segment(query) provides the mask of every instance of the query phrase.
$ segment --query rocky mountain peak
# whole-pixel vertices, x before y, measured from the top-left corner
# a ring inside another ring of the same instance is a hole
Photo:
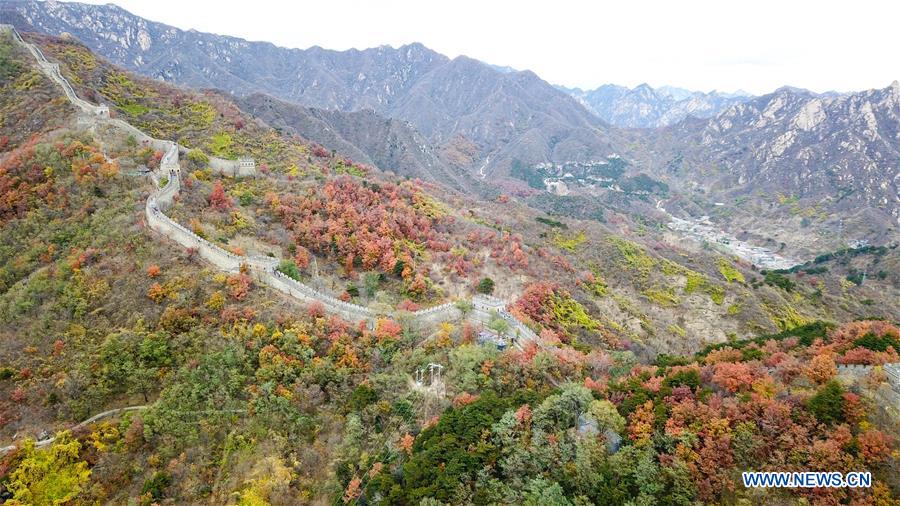
[[[696,92],[679,88],[665,87],[655,89],[645,82],[631,89],[613,84],[603,85],[593,90],[584,91],[577,89],[567,91],[586,106],[600,118],[616,126],[636,128],[651,128],[672,125],[690,116],[706,118],[714,115],[751,98],[745,95]]]

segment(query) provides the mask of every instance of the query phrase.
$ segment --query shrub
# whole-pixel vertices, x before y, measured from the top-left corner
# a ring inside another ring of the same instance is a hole
[[[667,367],[681,365],[687,365],[690,361],[684,357],[675,356],[667,354],[659,354],[653,363],[659,367]]]
[[[215,311],[220,311],[224,306],[226,301],[223,291],[215,291],[210,297],[205,304],[208,309]]]
[[[548,226],[556,228],[567,229],[568,227],[566,224],[559,221],[539,216],[534,219],[539,222]]]
[[[168,292],[163,286],[158,283],[152,284],[148,290],[147,295],[150,299],[157,303],[159,303],[168,296]]]
[[[490,278],[482,278],[476,287],[476,291],[481,294],[489,295],[493,293],[495,285],[494,281]]]
[[[389,339],[394,339],[398,337],[402,331],[402,327],[400,324],[389,318],[379,318],[376,323],[374,335],[380,340]]]
[[[301,278],[301,273],[295,261],[291,259],[285,259],[280,262],[277,268],[277,270],[281,272],[291,278],[299,281]]]
[[[227,133],[223,132],[212,136],[209,142],[209,148],[213,155],[221,158],[230,159],[236,158],[236,154],[233,150],[233,138]]]
[[[89,481],[90,471],[87,463],[79,459],[81,444],[67,431],[59,434],[51,448],[43,450],[36,449],[33,441],[27,440],[19,453],[21,460],[16,470],[11,473],[6,486],[16,504],[66,504],[75,499]]]
[[[553,240],[553,244],[559,248],[570,252],[574,252],[578,246],[585,242],[586,239],[586,235],[582,230],[576,234],[571,236],[566,236],[562,234],[556,233]]]
[[[701,380],[698,369],[686,369],[673,374],[665,378],[663,382],[663,385],[668,387],[687,386],[693,389],[697,388],[701,384]]]
[[[208,199],[210,206],[215,209],[221,211],[226,211],[232,208],[233,204],[232,199],[226,194],[222,183],[217,181],[214,185],[211,193]]]
[[[791,292],[795,287],[795,283],[790,279],[788,277],[773,271],[765,272],[764,282],[769,285],[778,287],[786,291]]]
[[[636,271],[643,276],[649,275],[650,271],[657,263],[655,259],[649,255],[638,245],[630,241],[613,236],[609,236],[609,240],[618,250],[630,270]]]
[[[202,150],[198,149],[192,149],[187,155],[188,160],[193,164],[198,167],[205,167],[209,162],[209,158]]]
[[[312,154],[317,157],[321,158],[325,158],[330,156],[331,154],[326,148],[320,145],[315,145],[312,149]]]
[[[870,332],[857,339],[853,342],[854,346],[863,347],[873,351],[881,352],[885,352],[889,347],[893,347],[895,351],[900,352],[900,343],[896,337],[886,333],[880,336]]]
[[[325,316],[325,308],[323,304],[318,301],[314,301],[308,305],[307,310],[307,314],[312,318],[319,318]]]
[[[227,278],[226,282],[229,287],[229,293],[231,297],[237,300],[241,300],[249,293],[252,282],[252,279],[248,275],[241,273],[234,275]]]
[[[675,295],[671,289],[651,288],[640,292],[652,302],[660,306],[667,307],[672,307],[677,306],[682,301]]]
[[[743,275],[732,265],[724,258],[720,258],[719,263],[719,271],[725,280],[729,282],[734,282],[745,283],[745,279]]]
[[[377,401],[378,397],[376,391],[367,385],[358,385],[351,394],[348,405],[351,411],[357,412],[362,410],[367,406]]]
[[[168,473],[162,472],[155,472],[152,477],[145,482],[142,487],[142,494],[149,494],[154,501],[160,501],[163,497],[163,491],[171,484],[171,477]]]
[[[807,402],[807,408],[820,422],[831,425],[843,421],[844,417],[843,413],[844,407],[844,389],[838,381],[834,380],[830,380],[817,391]]]

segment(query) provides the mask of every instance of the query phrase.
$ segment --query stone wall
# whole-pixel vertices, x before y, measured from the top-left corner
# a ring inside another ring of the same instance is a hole
[[[157,191],[155,195],[151,197],[147,200],[153,199],[159,209],[165,209],[172,205],[175,197],[180,192],[180,180],[176,172],[171,172],[164,175],[167,179],[166,185]]]
[[[229,160],[216,157],[209,157],[209,168],[213,171],[224,175],[236,177],[249,177],[257,174],[255,162],[246,159],[240,160]]]
[[[26,42],[14,28],[8,25],[2,25],[5,32],[11,33],[15,40],[32,54],[43,73],[49,77],[63,88],[65,94],[71,103],[86,113],[98,115],[102,114],[102,109],[79,98],[70,84],[61,74],[58,64],[49,62],[40,49],[36,45]]]
[[[495,297],[479,294],[472,297],[472,318],[483,323],[489,323],[496,315],[505,320],[510,327],[510,333],[514,338],[514,344],[521,348],[521,343],[525,341],[532,341],[541,346],[542,346],[539,336],[520,320],[506,310],[507,303],[503,300]]]
[[[172,141],[156,139],[150,136],[123,120],[117,118],[109,119],[104,119],[105,123],[114,126],[130,135],[142,146],[149,147],[157,151],[167,152],[173,144]]]
[[[257,278],[266,284],[300,300],[309,302],[314,301],[321,302],[328,312],[338,314],[349,321],[355,321],[366,320],[370,325],[374,323],[378,315],[368,308],[343,301],[327,294],[320,292],[309,286],[295,280],[275,269],[256,272]]]
[[[848,375],[858,376],[862,376],[866,375],[870,373],[872,369],[872,365],[852,364],[837,364],[837,370],[839,374]]]
[[[268,257],[240,257],[196,235],[164,214],[160,206],[170,206],[180,189],[180,172],[179,153],[182,148],[172,141],[155,139],[121,119],[109,119],[105,108],[91,104],[79,98],[60,72],[58,64],[50,63],[37,46],[25,42],[11,26],[0,24],[0,31],[8,32],[35,57],[41,71],[62,87],[70,102],[83,111],[118,127],[134,136],[139,143],[165,152],[161,165],[161,171],[168,179],[167,184],[153,193],[146,202],[145,212],[149,228],[186,248],[195,250],[201,258],[225,271],[238,272],[242,265],[247,265],[253,275],[259,282],[301,301],[316,301],[322,303],[326,310],[350,321],[366,321],[371,327],[380,315],[365,307],[342,301],[295,280],[277,270],[278,259]],[[506,301],[485,295],[476,295],[472,300],[472,309],[467,316],[470,320],[488,324],[497,314],[510,325],[514,346],[522,350],[524,342],[532,341],[540,348],[546,349],[537,334],[506,310]],[[435,325],[443,321],[459,319],[463,313],[451,302],[411,313],[412,320],[421,325]],[[248,160],[227,160],[211,157],[209,165],[212,170],[229,176],[249,176],[257,174],[255,164]],[[900,362],[883,366],[894,394],[900,393]],[[873,369],[870,365],[837,365],[839,374],[858,377],[865,376]],[[153,174],[154,181],[158,181],[160,176]]]
[[[410,313],[413,321],[420,326],[435,326],[443,322],[450,321],[454,321],[460,319],[464,314],[457,308],[455,302],[449,302],[444,304],[424,309]]]
[[[900,391],[900,363],[892,363],[890,364],[885,364],[883,368],[887,376],[890,383],[894,386],[896,390]]]
[[[108,110],[105,106],[97,106],[80,99],[60,72],[58,64],[49,62],[37,46],[25,42],[11,26],[0,24],[0,29],[12,33],[15,39],[31,52],[43,72],[63,88],[66,96],[72,104],[99,120],[119,128],[135,138],[138,143],[165,153],[161,161],[160,174],[151,174],[151,178],[158,184],[162,177],[167,177],[167,183],[148,197],[145,206],[145,214],[149,228],[187,249],[195,250],[202,259],[227,272],[238,272],[242,265],[246,265],[256,280],[298,300],[321,302],[328,312],[336,314],[350,321],[366,321],[371,327],[380,315],[366,307],[342,301],[291,278],[277,270],[278,259],[258,256],[244,257],[236,255],[200,237],[164,214],[163,209],[171,205],[180,191],[180,152],[183,148],[172,141],[155,139],[121,119],[109,119]],[[523,323],[505,310],[506,302],[491,296],[477,295],[472,299],[473,309],[467,314],[470,320],[488,323],[497,313],[508,322],[516,339],[513,344],[521,347],[521,340],[533,340],[541,345],[537,335]],[[453,301],[411,313],[412,320],[421,325],[436,325],[440,322],[462,318],[462,313]],[[209,165],[212,170],[230,176],[251,176],[257,173],[255,162],[250,159],[232,160],[210,157]]]
[[[202,258],[222,270],[230,272],[238,272],[245,259],[221,248],[200,237],[168,217],[161,211],[157,203],[156,195],[149,197],[145,209],[148,226],[156,232],[172,240],[186,249],[194,250]]]

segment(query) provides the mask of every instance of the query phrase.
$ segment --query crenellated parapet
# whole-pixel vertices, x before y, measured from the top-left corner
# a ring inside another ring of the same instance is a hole
[[[215,157],[209,157],[209,168],[213,171],[227,176],[238,177],[251,177],[257,174],[256,162],[253,158],[243,157],[237,160],[231,160]]]
[[[325,307],[326,311],[339,314],[345,318],[352,321],[364,320],[373,325],[378,315],[369,308],[343,301],[332,296],[321,292],[288,276],[280,271],[274,269],[264,273],[264,280],[271,286],[300,300],[319,302]]]
[[[883,369],[886,374],[888,381],[891,385],[893,389],[900,393],[900,363],[891,363],[883,365]]]

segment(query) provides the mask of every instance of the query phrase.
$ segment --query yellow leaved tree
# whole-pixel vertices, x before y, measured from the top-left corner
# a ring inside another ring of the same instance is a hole
[[[88,482],[91,472],[87,467],[87,463],[79,459],[80,442],[74,439],[69,431],[58,433],[56,441],[47,449],[37,449],[33,440],[26,440],[21,450],[22,459],[19,465],[11,474],[7,488],[14,496],[7,504],[20,505],[55,505],[67,503],[73,499],[83,490],[83,486]]]

